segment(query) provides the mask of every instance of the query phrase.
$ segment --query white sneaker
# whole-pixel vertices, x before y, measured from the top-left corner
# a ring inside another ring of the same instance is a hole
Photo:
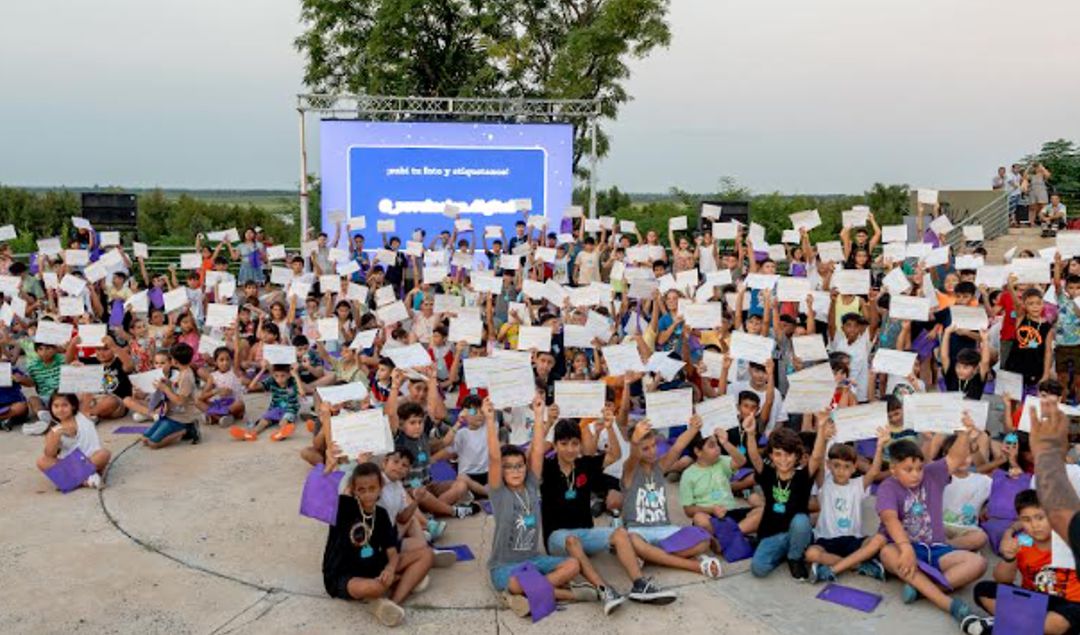
[[[222,427],[230,427],[235,424],[235,418],[231,415],[227,414],[219,419],[218,425]]]
[[[41,410],[36,413],[38,420],[47,424],[51,424],[52,420],[51,413],[47,410]]]
[[[30,422],[23,424],[22,429],[23,434],[28,435],[42,435],[49,429],[50,424],[44,421],[38,421]]]
[[[146,422],[149,418],[145,415],[139,412],[133,412],[132,417],[133,421],[138,422]]]
[[[84,484],[88,487],[96,489],[100,489],[102,485],[102,480],[99,474],[96,473],[88,477]]]

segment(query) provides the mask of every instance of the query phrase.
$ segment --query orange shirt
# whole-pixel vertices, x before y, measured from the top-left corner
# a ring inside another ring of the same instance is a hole
[[[1059,597],[1071,602],[1080,602],[1080,583],[1076,571],[1067,569],[1056,569],[1051,567],[1052,555],[1049,550],[1040,549],[1036,546],[1019,548],[1016,559],[1017,567],[1021,575],[1023,588]]]

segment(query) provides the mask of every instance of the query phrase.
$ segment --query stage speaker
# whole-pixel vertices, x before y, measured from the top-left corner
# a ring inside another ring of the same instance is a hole
[[[83,192],[81,196],[82,215],[94,225],[95,229],[135,231],[137,223],[137,198],[136,194],[93,192]]]

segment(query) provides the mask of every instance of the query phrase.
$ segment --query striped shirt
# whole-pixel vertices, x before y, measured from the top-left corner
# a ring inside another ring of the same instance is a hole
[[[286,386],[282,387],[271,377],[265,377],[262,381],[262,386],[270,395],[270,408],[278,408],[294,415],[298,414],[300,408],[299,393],[296,381],[293,377],[289,377]]]
[[[38,396],[46,402],[59,387],[61,369],[64,364],[64,358],[58,354],[54,356],[51,363],[45,363],[37,354],[30,354],[27,364],[27,373],[34,382]]]

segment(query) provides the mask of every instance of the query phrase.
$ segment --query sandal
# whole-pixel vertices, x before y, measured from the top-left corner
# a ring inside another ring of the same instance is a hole
[[[295,432],[296,426],[292,423],[287,423],[282,425],[281,429],[270,437],[272,441],[280,441],[288,438]]]
[[[233,439],[241,441],[246,439],[247,432],[243,428],[237,425],[229,427],[229,433]]]
[[[713,579],[722,577],[722,568],[721,563],[716,557],[705,555],[699,556],[700,565],[699,567],[702,574],[707,577]]]
[[[508,592],[503,592],[501,600],[505,607],[519,617],[523,618],[529,616],[531,611],[527,598],[521,595],[515,595]]]
[[[404,616],[404,609],[389,599],[380,598],[373,601],[370,606],[370,610],[374,616],[383,626],[390,627],[398,626],[403,620]]]

